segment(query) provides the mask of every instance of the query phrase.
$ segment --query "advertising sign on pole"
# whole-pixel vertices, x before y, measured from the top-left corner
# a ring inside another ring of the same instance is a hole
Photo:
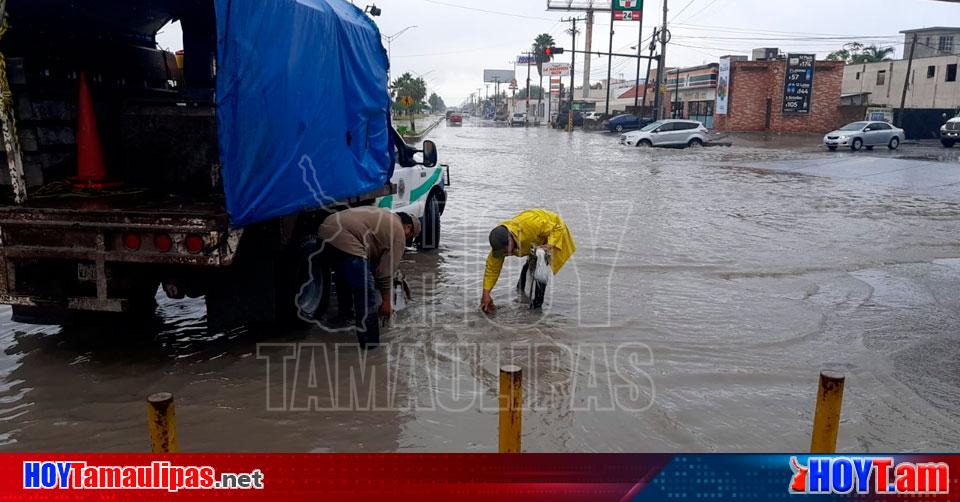
[[[643,0],[612,0],[612,10],[617,11],[636,11],[638,12],[643,10]]]
[[[810,112],[816,55],[812,54],[788,54],[784,87],[783,113],[806,114]]]
[[[614,13],[614,21],[633,21],[640,22],[642,18],[642,15],[640,11],[627,11],[616,10]]]
[[[727,115],[728,111],[730,84],[730,76],[731,60],[728,58],[722,58],[719,63],[719,72],[717,89],[716,112],[719,115]]]
[[[484,83],[508,83],[515,78],[515,72],[512,70],[496,70],[484,69]]]
[[[552,63],[544,63],[542,66],[544,76],[557,77],[565,77],[570,75],[570,63]]]

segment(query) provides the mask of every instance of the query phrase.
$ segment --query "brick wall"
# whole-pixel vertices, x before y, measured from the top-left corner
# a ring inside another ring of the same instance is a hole
[[[731,67],[731,77],[728,115],[715,115],[715,128],[720,131],[763,131],[821,133],[831,130],[845,122],[840,107],[844,62],[818,61],[815,67],[811,113],[799,115],[783,114],[782,110],[786,61],[733,61]]]

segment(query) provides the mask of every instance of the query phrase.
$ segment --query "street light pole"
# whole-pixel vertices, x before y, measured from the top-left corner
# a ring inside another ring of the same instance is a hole
[[[392,41],[402,35],[407,31],[413,28],[417,28],[419,25],[411,25],[390,36],[384,35],[380,35],[387,40],[388,48],[388,61],[392,67]],[[388,68],[388,85],[392,75],[390,74],[392,73],[390,68]]]

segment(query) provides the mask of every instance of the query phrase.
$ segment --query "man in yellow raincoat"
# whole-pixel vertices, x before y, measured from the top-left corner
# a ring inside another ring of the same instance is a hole
[[[486,262],[481,308],[487,314],[497,311],[490,293],[497,284],[506,255],[527,258],[535,248],[542,247],[551,254],[551,266],[554,274],[558,273],[564,265],[575,252],[576,247],[569,229],[559,215],[542,209],[530,209],[522,212],[515,217],[502,223],[490,233],[491,251]]]

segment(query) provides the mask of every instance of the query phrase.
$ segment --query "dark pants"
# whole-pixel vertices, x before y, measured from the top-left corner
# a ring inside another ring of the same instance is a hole
[[[380,328],[378,314],[380,299],[368,261],[364,258],[355,256],[333,249],[329,254],[330,263],[335,275],[335,282],[339,312],[343,317],[354,316],[358,341],[361,347],[380,344]]]

